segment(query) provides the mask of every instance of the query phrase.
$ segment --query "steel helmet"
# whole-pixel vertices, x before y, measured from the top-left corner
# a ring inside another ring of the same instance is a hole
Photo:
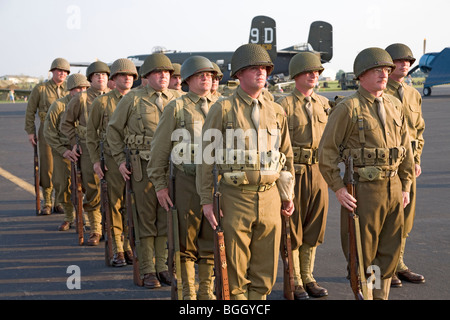
[[[220,68],[216,63],[212,62],[211,62],[214,68],[217,73],[217,75],[215,76],[219,77],[219,81],[220,80],[223,78],[223,74]]]
[[[67,80],[67,88],[69,91],[76,88],[81,87],[90,87],[90,83],[87,79],[86,76],[80,73],[75,73],[71,75],[70,75]]]
[[[191,76],[197,73],[202,72],[208,72],[217,73],[217,72],[214,68],[210,60],[205,57],[201,56],[192,56],[185,60],[181,66],[181,76],[183,84],[190,76]]]
[[[124,58],[120,58],[120,59],[115,60],[111,66],[111,72],[110,79],[113,79],[116,74],[123,73],[133,75],[135,81],[138,77],[137,69],[134,63],[129,59]]]
[[[411,66],[416,60],[413,55],[411,49],[407,46],[403,44],[399,43],[396,43],[389,46],[385,49],[391,56],[393,61],[398,60],[406,60],[410,61]]]
[[[146,58],[140,69],[140,75],[145,78],[148,74],[154,71],[159,70],[166,70],[170,72],[172,74],[174,70],[173,66],[170,60],[165,54],[161,53],[153,53]]]
[[[62,58],[58,58],[54,59],[51,65],[50,71],[53,71],[54,69],[58,69],[66,71],[70,74],[70,64],[66,59]]]
[[[232,56],[231,61],[231,77],[235,78],[238,71],[247,67],[254,66],[267,66],[267,76],[271,73],[273,69],[273,64],[269,55],[266,49],[261,46],[257,44],[249,43],[250,44],[245,44],[236,49]]]
[[[371,47],[363,50],[356,56],[353,67],[356,80],[365,72],[371,69],[381,67],[389,67],[393,69],[396,67],[391,57],[387,51],[383,49],[375,47]]]
[[[172,76],[181,76],[181,64],[177,63],[172,63],[172,65],[174,69],[173,74],[172,72]]]
[[[92,74],[97,73],[107,73],[109,77],[110,72],[110,68],[107,65],[107,64],[101,61],[98,61],[91,63],[88,67],[86,71],[86,76],[89,82],[91,79]]]
[[[292,57],[289,64],[289,70],[290,78],[293,79],[299,74],[302,73],[314,71],[318,71],[320,75],[324,70],[324,69],[321,63],[320,56],[312,52],[301,52]]]

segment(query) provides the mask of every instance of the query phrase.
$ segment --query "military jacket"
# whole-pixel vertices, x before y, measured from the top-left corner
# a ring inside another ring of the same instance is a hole
[[[62,117],[65,111],[67,105],[72,97],[71,93],[66,95],[66,96],[53,102],[48,110],[44,124],[44,134],[47,144],[59,154],[62,155],[70,148],[70,144],[68,139],[60,130],[60,125]]]
[[[33,89],[29,97],[26,111],[25,120],[25,130],[28,134],[32,134],[36,132],[35,121],[35,117],[37,111],[42,123],[44,122],[46,114],[51,104],[58,99],[63,97],[68,94],[66,87],[66,82],[60,85],[58,91],[58,87],[52,79],[48,81],[37,85]]]
[[[168,164],[168,160],[171,154],[172,147],[174,143],[171,138],[175,129],[185,129],[189,134],[191,145],[201,140],[202,128],[206,115],[201,108],[202,101],[201,97],[191,91],[176,99],[171,101],[165,108],[162,115],[151,144],[151,155],[147,170],[147,173],[155,187],[156,192],[167,187],[167,182],[166,175]],[[209,107],[217,100],[217,97],[209,94],[205,97]],[[202,152],[201,145],[197,145],[197,152]],[[195,161],[189,161],[192,166]]]
[[[382,95],[386,112],[386,127],[384,128],[378,115],[375,97],[361,86],[357,92],[344,99],[333,108],[319,146],[319,164],[322,175],[329,186],[334,192],[346,185],[340,175],[339,162],[343,161],[342,156],[346,150],[351,150],[350,154],[355,158],[354,165],[359,166],[358,161],[369,163],[387,170],[398,170],[398,174],[402,182],[403,191],[409,192],[412,181],[413,159],[408,131],[401,103],[397,98],[387,94]],[[403,149],[401,164],[391,164],[390,154],[382,151]],[[365,141],[361,141],[363,133]]]
[[[111,117],[107,130],[107,141],[111,151],[111,154],[118,165],[126,161],[124,151],[126,144],[131,149],[139,149],[149,151],[151,139],[152,139],[159,121],[162,112],[156,105],[157,94],[153,88],[148,86],[131,91],[121,99]],[[167,105],[169,101],[180,96],[180,93],[171,89],[167,89],[162,92],[163,107]]]
[[[408,131],[410,135],[410,139],[414,146],[413,149],[414,159],[415,163],[420,165],[421,156],[423,151],[424,142],[423,133],[425,129],[425,122],[422,115],[422,98],[419,92],[411,86],[397,82],[389,78],[386,90],[386,93],[393,95],[402,101],[403,105],[403,112],[407,120]],[[404,90],[403,99],[401,99],[397,89],[402,86]]]
[[[110,154],[109,146],[106,140],[106,130],[109,121],[117,105],[123,96],[117,89],[111,91],[94,99],[91,105],[91,109],[87,124],[86,143],[92,163],[100,162],[100,143],[102,140],[105,153]]]

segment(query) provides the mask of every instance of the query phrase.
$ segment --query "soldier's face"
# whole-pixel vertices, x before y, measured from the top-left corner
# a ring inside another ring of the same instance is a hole
[[[52,71],[52,77],[55,83],[59,83],[57,84],[64,82],[68,74],[68,72],[64,70],[59,69],[55,69],[53,70]]]
[[[201,96],[205,95],[207,93],[211,90],[212,82],[212,73],[210,72],[200,72],[193,75],[187,79],[187,82],[189,86],[189,90]]]
[[[134,81],[133,75],[129,74],[119,73],[121,74],[117,74],[114,78],[114,81],[117,88],[121,90],[130,90],[133,84],[133,79]]]
[[[171,76],[169,86],[170,89],[179,90],[181,89],[181,77],[177,75],[173,76]]]
[[[86,91],[87,89],[87,87],[78,87],[76,88],[75,88],[71,90],[70,91],[71,96],[73,96],[78,93],[81,92]]]
[[[369,70],[364,73],[359,77],[360,81],[360,85],[368,91],[373,94],[377,92],[385,90],[389,74],[393,69],[386,67],[381,67],[379,68],[374,68]]]
[[[148,83],[148,85],[157,91],[161,91],[167,89],[170,81],[170,72],[166,70],[160,70],[158,71],[151,72],[147,77]]]
[[[312,71],[310,72],[306,72],[302,73],[295,77],[296,88],[297,87],[299,87],[307,90],[315,87],[318,81],[319,77],[319,72],[317,71]]]
[[[408,60],[394,60],[394,65],[395,63],[396,67],[393,71],[391,75],[391,77],[396,78],[404,78],[408,74],[410,66],[410,61]]]
[[[238,72],[237,76],[240,82],[241,87],[245,90],[245,88],[260,89],[264,88],[266,82],[267,74],[267,68],[264,66],[252,66]]]
[[[96,89],[99,90],[104,91],[107,87],[108,81],[108,77],[107,73],[99,72],[97,72],[91,75],[91,86]]]

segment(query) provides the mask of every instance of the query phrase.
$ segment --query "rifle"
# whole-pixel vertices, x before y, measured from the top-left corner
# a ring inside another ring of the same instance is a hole
[[[214,262],[215,284],[216,296],[218,300],[229,300],[230,298],[228,279],[226,256],[225,247],[224,236],[224,232],[221,226],[220,207],[220,199],[221,195],[218,189],[218,171],[215,164],[213,169],[214,183],[214,202],[213,206],[214,210],[214,214],[217,220],[218,224],[215,230],[214,235]]]
[[[283,288],[284,296],[287,300],[294,300],[294,295],[295,287],[293,271],[293,262],[291,242],[291,235],[290,230],[289,217],[282,216],[282,235],[281,248],[282,260],[284,268],[284,276],[283,278],[284,284]]]
[[[174,164],[170,158],[170,185],[169,189],[170,197],[172,201],[173,205],[170,209],[170,211],[168,214],[168,260],[169,272],[171,276],[171,300],[182,300],[182,285],[180,251],[179,237],[178,226],[178,217],[176,205],[175,188],[175,183]]]
[[[104,142],[100,140],[100,161],[101,169],[103,173],[103,177],[100,181],[101,187],[101,205],[102,219],[103,233],[105,236],[105,262],[106,266],[111,266],[113,257],[112,238],[112,233],[111,228],[112,224],[111,219],[111,212],[108,194],[108,185],[105,176],[105,169],[104,146]]]
[[[350,284],[356,300],[364,300],[367,295],[367,286],[363,263],[361,242],[359,218],[353,209],[348,215],[349,253],[348,261],[350,276]],[[354,177],[353,159],[350,155],[346,161],[347,177],[348,181],[346,185],[347,191],[349,194],[356,198],[355,182]]]
[[[35,140],[36,144],[33,145],[34,149],[34,180],[35,188],[36,208],[36,215],[39,215],[41,212],[40,190],[40,186],[39,165],[38,149],[37,144],[37,137],[35,134]]]
[[[81,246],[84,242],[84,232],[83,209],[83,195],[82,184],[81,165],[81,161],[79,158],[74,164],[72,161],[72,176],[74,180],[72,180],[72,189],[76,193],[72,193],[72,197],[75,209],[76,209],[76,231],[78,235],[78,244]],[[77,140],[76,149],[78,154],[80,154],[79,138],[77,136]]]
[[[134,225],[137,221],[137,214],[135,202],[135,195],[132,186],[131,181],[132,177],[131,175],[127,181],[126,179],[126,206],[130,245],[133,252],[133,282],[138,286],[143,286],[143,280],[140,276],[138,254],[137,250],[138,250],[140,240],[139,239],[139,234],[138,225],[136,228]],[[130,157],[130,150],[126,145],[125,149],[126,159],[126,167],[130,172],[132,171]]]

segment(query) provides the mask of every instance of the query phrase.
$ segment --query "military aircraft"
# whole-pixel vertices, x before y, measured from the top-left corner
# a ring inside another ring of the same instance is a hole
[[[417,65],[410,70],[408,74],[410,74],[419,69],[426,74],[426,78],[423,87],[423,95],[427,96],[431,95],[432,89],[431,91],[432,86],[450,83],[450,47],[445,48],[440,52],[434,52],[426,53],[426,38],[424,41],[424,52]]]
[[[277,51],[276,38],[276,24],[274,19],[266,16],[256,16],[252,20],[249,39],[249,43],[255,43],[264,47],[269,53],[274,63],[274,69],[268,80],[271,84],[275,84],[287,81],[289,78],[289,70],[288,70],[290,59],[299,52],[308,51],[314,52],[320,55],[322,63],[329,62],[332,58],[333,54],[332,31],[332,25],[323,21],[315,21],[311,24],[307,43],[296,45]],[[234,51],[214,52],[209,51],[201,52],[190,52],[168,51],[160,47],[156,47],[152,52],[162,52],[166,54],[173,63],[178,63],[182,64],[188,57],[198,55],[206,57],[211,61],[216,63],[220,68],[224,75],[221,84],[227,83],[230,79],[231,67],[231,58]],[[145,59],[150,54],[142,54],[127,57],[136,63],[137,68],[141,66]]]

